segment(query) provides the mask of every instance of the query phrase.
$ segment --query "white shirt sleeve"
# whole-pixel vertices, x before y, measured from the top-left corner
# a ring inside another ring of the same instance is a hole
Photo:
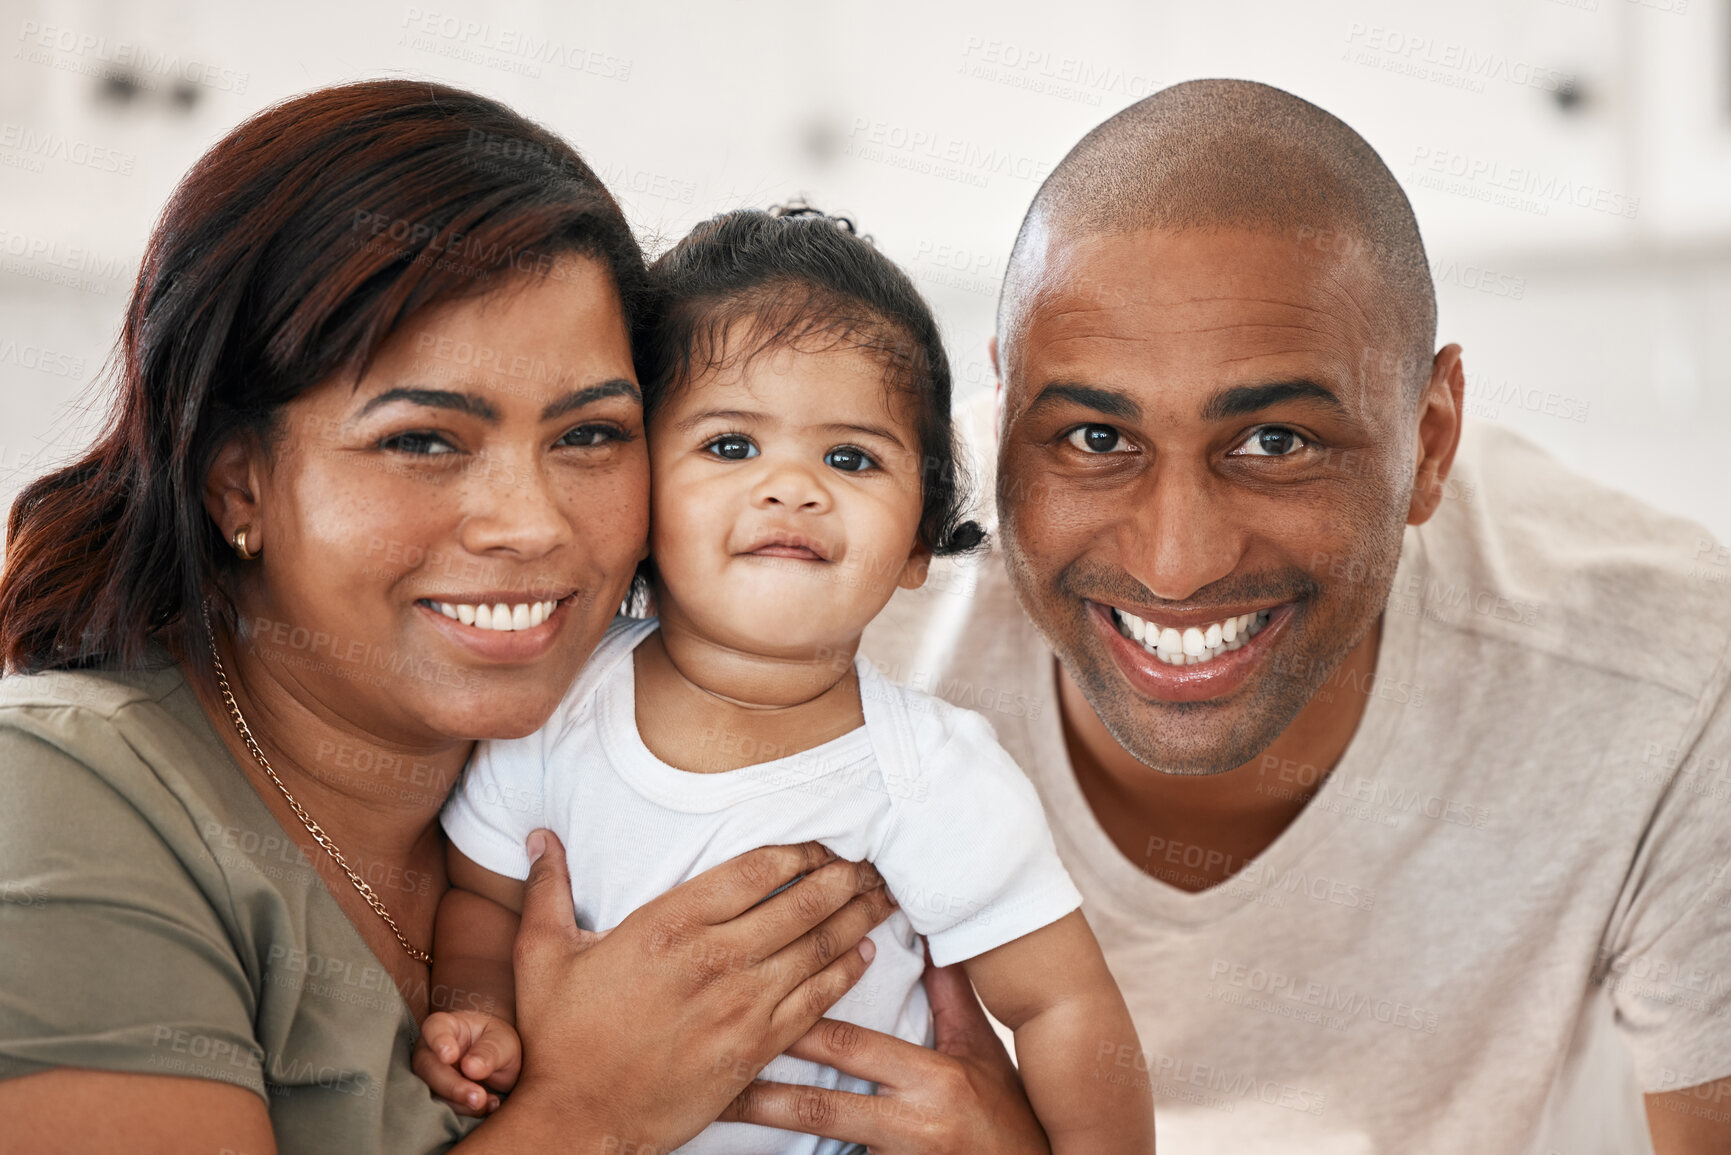
[[[1658,1094],[1731,1077],[1731,694],[1721,692],[1716,706],[1692,742],[1649,744],[1652,758],[1674,768],[1674,777],[1657,806],[1608,929],[1597,972],[1616,1010],[1616,1023],[1631,1047],[1642,1092]]]
[[[980,715],[917,694],[919,710],[937,712],[919,723],[920,746],[939,745],[935,753],[921,756],[917,774],[892,790],[894,816],[874,862],[916,930],[927,937],[935,966],[966,960],[1052,923],[1081,905],[1081,896],[1060,861],[1035,790]]]
[[[545,785],[545,729],[520,739],[480,742],[441,815],[441,823],[450,842],[475,863],[498,874],[517,879],[526,879],[530,868],[525,843],[529,832],[548,825]]]

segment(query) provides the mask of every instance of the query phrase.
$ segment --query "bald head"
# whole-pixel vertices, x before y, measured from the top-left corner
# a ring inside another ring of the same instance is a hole
[[[1435,297],[1424,249],[1409,202],[1397,181],[1368,143],[1346,124],[1314,105],[1273,87],[1241,80],[1198,80],[1167,88],[1132,105],[1089,132],[1055,168],[1035,196],[1012,251],[997,316],[1001,363],[1006,366],[1054,251],[1075,238],[1153,229],[1171,231],[1242,229],[1283,235],[1322,254],[1356,258],[1373,279],[1384,336],[1414,397],[1428,378],[1436,325]]]

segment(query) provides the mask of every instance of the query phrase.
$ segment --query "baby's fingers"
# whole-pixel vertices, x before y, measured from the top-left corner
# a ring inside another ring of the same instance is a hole
[[[439,1062],[454,1066],[462,1056],[471,1039],[471,1032],[467,1024],[455,1015],[447,1012],[435,1012],[427,1016],[422,1025],[417,1050],[426,1050]]]
[[[424,1034],[413,1053],[411,1062],[414,1073],[427,1084],[435,1096],[443,1100],[459,1114],[473,1116],[485,1115],[490,1106],[497,1106],[496,1097],[491,1097],[484,1088],[460,1074],[454,1065],[440,1059]]]
[[[458,1064],[458,1070],[470,1079],[479,1082],[496,1091],[508,1091],[514,1086],[520,1073],[522,1055],[520,1037],[510,1025],[494,1019],[485,1024]]]

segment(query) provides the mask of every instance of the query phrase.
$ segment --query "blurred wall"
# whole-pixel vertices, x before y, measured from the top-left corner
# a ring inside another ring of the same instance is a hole
[[[963,389],[990,387],[984,352],[1007,249],[1038,181],[1087,129],[1136,98],[1183,78],[1229,74],[1278,84],[1333,111],[1366,135],[1410,192],[1431,254],[1441,305],[1440,339],[1466,346],[1471,414],[1524,431],[1576,468],[1731,537],[1724,431],[1731,415],[1731,0],[1461,0],[1444,5],[1366,0],[996,3],[647,4],[453,1],[422,5],[311,0],[250,6],[206,0],[3,0],[0,20],[0,501],[89,436],[104,395],[91,387],[112,344],[148,229],[179,176],[221,134],[261,106],[320,84],[383,75],[435,78],[492,94],[568,136],[615,189],[652,248],[717,210],[800,197],[851,216],[918,279],[940,313]]]

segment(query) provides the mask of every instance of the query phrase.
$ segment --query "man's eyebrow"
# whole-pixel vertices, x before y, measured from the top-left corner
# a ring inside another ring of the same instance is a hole
[[[675,424],[675,428],[682,432],[688,431],[708,420],[719,419],[742,424],[761,420],[764,415],[760,412],[740,410],[703,410],[685,417]]]
[[[845,433],[850,432],[863,434],[885,440],[900,448],[906,448],[902,438],[889,428],[880,426],[851,423],[833,423],[823,427],[827,430]]]
[[[614,396],[628,396],[641,401],[641,392],[638,386],[626,379],[617,378],[570,392],[564,397],[547,405],[541,413],[540,420],[548,421],[583,407],[595,401]]]
[[[1052,382],[1043,386],[1024,412],[1033,412],[1043,407],[1065,401],[1094,410],[1104,415],[1127,420],[1139,420],[1143,414],[1140,405],[1128,395],[1115,390],[1066,382]]]
[[[1203,407],[1201,416],[1204,421],[1218,421],[1252,414],[1279,403],[1290,401],[1315,401],[1344,415],[1346,407],[1333,391],[1318,383],[1306,380],[1298,380],[1260,385],[1238,386],[1221,391],[1210,398]]]
[[[386,390],[368,400],[357,416],[362,416],[391,402],[403,401],[427,407],[460,411],[490,422],[498,422],[498,411],[482,396],[454,391],[399,387]]]

